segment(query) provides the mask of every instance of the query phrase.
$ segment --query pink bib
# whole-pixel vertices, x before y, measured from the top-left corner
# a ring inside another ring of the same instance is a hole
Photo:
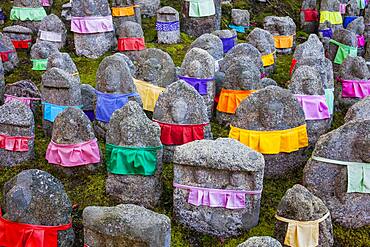
[[[7,97],[5,99],[5,103],[11,102],[14,101],[18,101],[25,104],[26,106],[31,107],[31,102],[33,101],[42,100],[39,98],[21,97],[19,97],[11,95],[6,94],[3,96]]]
[[[241,209],[245,208],[245,198],[246,194],[251,195],[260,195],[262,191],[247,191],[239,190],[241,191],[233,190],[213,189],[190,186],[174,183],[173,185],[175,188],[189,190],[188,203],[197,206],[220,207],[230,209]]]
[[[72,167],[91,164],[100,163],[100,153],[98,144],[96,139],[77,144],[57,144],[51,140],[48,146],[46,153],[46,159],[49,163],[54,164],[60,165],[66,167]]]
[[[349,80],[339,79],[342,83],[342,97],[345,98],[364,98],[370,95],[370,80]]]
[[[323,95],[295,95],[302,108],[304,111],[306,120],[319,120],[331,118],[330,117],[329,109],[327,105],[325,96]]]
[[[28,148],[29,140],[33,138],[32,137],[22,136],[8,136],[4,134],[0,134],[0,149],[4,149],[8,151],[19,152],[26,152],[30,149]]]
[[[109,32],[114,31],[113,25],[112,16],[91,16],[89,17],[72,17],[71,22],[71,31],[77,33],[85,34],[98,33]]]

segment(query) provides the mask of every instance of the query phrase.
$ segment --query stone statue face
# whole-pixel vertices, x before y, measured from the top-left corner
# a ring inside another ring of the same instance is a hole
[[[119,91],[120,81],[120,72],[118,71],[113,71],[113,69],[111,68],[107,68],[105,71],[105,77],[106,89],[105,89],[107,93],[111,93]]]
[[[186,74],[187,72],[188,76],[193,77],[198,77],[198,78],[202,76],[202,66],[200,62],[196,60],[194,61],[192,61],[189,66],[187,70],[186,69]]]
[[[284,121],[283,117],[284,113],[284,106],[281,102],[275,101],[274,101],[269,104],[264,106],[261,110],[261,124],[266,128],[270,128],[274,127],[278,125],[283,121]]]
[[[31,7],[32,3],[32,0],[21,0],[21,4],[25,7]]]
[[[172,106],[171,109],[172,120],[176,123],[183,123],[185,122],[188,111],[188,106],[186,102],[182,99],[178,99],[180,100],[175,101]]]
[[[66,141],[70,141],[76,139],[76,136],[80,136],[78,135],[79,129],[78,125],[72,118],[68,123],[66,127],[67,130],[68,128],[68,131],[64,131],[63,138]]]
[[[93,15],[95,11],[93,10],[97,9],[96,2],[97,1],[91,0],[86,0],[82,2],[82,6],[84,13],[88,16],[89,16]]]
[[[48,31],[56,31],[57,29],[56,23],[52,21],[48,21],[46,24],[46,27]]]
[[[144,62],[142,70],[144,80],[147,81],[151,82],[153,81],[157,81],[161,72],[162,68],[161,62],[157,60],[159,59],[151,58]]]

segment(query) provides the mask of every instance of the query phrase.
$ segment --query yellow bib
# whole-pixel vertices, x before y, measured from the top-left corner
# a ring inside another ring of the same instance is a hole
[[[242,129],[232,126],[229,135],[229,137],[237,140],[249,147],[263,154],[277,154],[283,152],[288,153],[296,151],[300,148],[307,147],[308,145],[308,137],[307,133],[306,124],[290,129],[283,130],[263,131],[248,130]]]
[[[321,11],[320,11],[320,23],[325,23],[323,22],[327,21],[334,25],[338,25],[342,24],[343,21],[340,12]]]
[[[274,58],[274,53],[276,52],[271,53],[266,55],[262,55],[261,59],[263,63],[264,68],[265,67],[273,65],[275,63]]]
[[[116,17],[133,16],[135,15],[135,11],[134,8],[139,6],[137,5],[132,5],[134,6],[122,7],[112,7],[112,16]]]
[[[275,48],[281,49],[292,48],[293,46],[293,35],[289,36],[273,36],[275,45]]]
[[[289,219],[284,218],[277,215],[275,215],[276,219],[280,221],[288,223],[288,226],[284,242],[284,245],[295,247],[315,247],[319,245],[319,223],[320,223],[328,218],[330,214],[330,211],[321,218],[317,220],[311,221],[297,221]]]
[[[149,83],[140,80],[134,79],[134,82],[136,86],[138,92],[142,100],[143,104],[143,109],[149,111],[153,112],[154,108],[159,96],[165,89],[166,88],[159,87]]]

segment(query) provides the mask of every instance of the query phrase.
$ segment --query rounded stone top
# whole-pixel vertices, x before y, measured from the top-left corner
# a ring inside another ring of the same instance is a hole
[[[137,69],[136,73],[135,78],[152,83],[152,84],[157,85],[163,87],[167,86],[176,80],[176,67],[171,57],[168,53],[156,48],[149,48],[144,50],[143,50],[136,62],[137,64]]]
[[[291,83],[289,84],[289,88],[292,92],[293,94],[314,95],[323,95],[325,94],[320,76],[316,69],[312,67],[303,65],[305,66],[301,66],[295,70],[292,76]]]
[[[207,114],[207,108],[204,101],[203,97],[190,85],[183,80],[179,80],[169,85],[163,93],[159,97],[156,104],[153,114],[153,119],[157,120],[161,122],[177,124],[197,124],[208,123],[209,121]]]
[[[228,68],[234,64],[249,60],[252,60],[255,65],[260,69],[261,73],[264,71],[263,64],[261,58],[261,54],[258,49],[253,46],[250,44],[246,43],[242,43],[235,46],[227,53],[223,60],[219,63],[221,72],[226,72],[227,68]]]
[[[96,89],[99,91],[109,93],[124,93],[122,94],[136,92],[136,88],[129,68],[124,58],[119,54],[115,54],[104,58],[100,64],[96,74]]]
[[[154,146],[161,146],[160,135],[160,128],[159,124],[152,121],[146,116],[141,106],[137,102],[133,101],[129,101],[125,106],[115,111],[112,116],[108,126],[108,130],[106,136],[106,142],[116,145],[123,146],[135,146],[139,147]]]
[[[274,35],[291,35],[295,34],[296,30],[296,25],[291,17],[287,16],[283,17],[273,16],[268,16],[264,18],[264,29],[265,29]]]
[[[249,26],[250,14],[248,10],[240,9],[232,9],[231,11],[231,15],[233,24],[241,26]]]
[[[339,0],[322,0],[320,4],[320,10],[323,11],[337,11],[339,10],[340,2]]]
[[[233,126],[248,130],[266,131],[273,130],[282,130],[294,128],[305,124],[305,118],[303,110],[294,96],[290,91],[276,86],[269,86],[254,93],[244,100],[241,103],[237,109],[235,117],[231,124]]]
[[[224,54],[223,48],[223,44],[220,38],[217,35],[207,33],[202,35],[193,41],[190,47],[190,49],[195,48],[200,48],[207,51],[215,60],[219,60],[223,58]]]
[[[71,221],[71,217],[72,205],[65,191],[62,183],[57,179],[47,172],[35,169],[32,169],[23,171],[5,183],[3,190],[3,195],[4,205],[3,209],[5,213],[3,217],[11,221],[30,224],[52,226],[67,224]]]
[[[52,139],[55,143],[60,144],[76,144],[84,142],[95,139],[95,135],[90,121],[86,115],[81,109],[77,109],[73,107],[69,107],[58,114],[54,121],[52,135]]]
[[[136,72],[136,68],[134,64],[129,57],[122,53],[117,52],[112,56],[115,56],[125,61],[130,70],[131,75],[134,76]]]
[[[220,38],[231,38],[237,36],[237,34],[235,30],[217,30],[211,33],[219,37]]]
[[[282,246],[279,241],[271,237],[267,236],[260,236],[256,237],[252,237],[243,243],[238,245],[237,247],[282,247]]]
[[[42,1],[36,0],[14,0],[13,2],[13,6],[16,7],[31,7],[33,8],[42,7],[41,2]]]
[[[269,32],[263,29],[259,28],[254,28],[248,35],[246,39],[248,43],[255,47],[256,48],[263,54],[261,55],[266,55],[275,52],[276,50],[274,43],[273,35]]]
[[[357,56],[356,57],[348,56],[340,66],[339,69],[339,77],[343,79],[354,80],[366,80],[370,78],[370,73],[367,66],[366,61],[363,57]]]
[[[198,48],[193,48],[187,52],[181,66],[180,73],[183,76],[193,77],[200,78],[213,78],[215,74],[215,61],[213,57],[206,51],[202,49]]]
[[[52,54],[48,57],[48,61],[47,68],[48,70],[55,67],[63,70],[71,74],[78,73],[78,71],[77,67],[72,59],[68,53],[63,53],[57,52]]]
[[[71,16],[79,17],[90,16],[110,16],[111,12],[108,0],[74,0],[72,1],[71,12]]]
[[[253,63],[250,59],[248,63],[236,63],[232,65],[226,70],[225,74],[225,78],[222,85],[224,89],[241,90],[257,90],[263,87],[261,83],[260,74],[259,68]]]
[[[5,89],[5,94],[8,94],[13,95],[19,97],[24,97],[41,98],[41,93],[35,84],[30,80],[22,80],[14,83],[8,84],[6,84]]]
[[[48,57],[54,53],[58,53],[59,51],[57,46],[47,41],[42,41],[40,40],[33,44],[31,48],[30,55],[32,59],[48,59]]]
[[[41,21],[39,29],[45,31],[55,32],[60,33],[66,33],[67,31],[64,24],[59,17],[53,14],[51,14],[47,16]]]
[[[307,189],[303,185],[296,184],[292,188],[288,189],[278,205],[277,215],[285,218],[300,221],[313,221],[322,218],[325,214],[329,212],[328,208],[325,205],[322,200],[314,195]]]
[[[144,33],[142,28],[140,24],[136,22],[130,21],[126,21],[122,23],[121,23],[119,27],[118,28],[117,33],[120,39],[121,38],[126,38],[130,37],[137,38],[142,38],[144,37]]]
[[[42,76],[42,86],[45,87],[54,88],[67,89],[72,88],[73,84],[78,83],[80,83],[76,80],[77,79],[67,72],[61,69],[55,67],[46,71]]]
[[[370,137],[369,133],[370,127],[370,119],[366,119],[364,120],[350,121],[338,128],[326,134],[321,136],[316,144],[313,154],[315,156],[337,160],[357,162],[361,162],[370,163]]]
[[[345,45],[351,46],[353,47],[357,47],[357,38],[355,33],[349,30],[345,29],[338,29],[334,31],[333,35],[333,39]]]
[[[369,96],[365,98],[351,106],[347,112],[345,118],[345,122],[349,122],[349,121],[370,119],[370,96]]]
[[[310,35],[307,41],[297,46],[293,55],[293,59],[299,60],[303,58],[304,57],[325,57],[325,51],[322,43],[319,38],[316,34],[310,34]]]
[[[270,78],[266,77],[262,79],[261,78],[261,83],[263,88],[269,86],[278,86],[275,80],[274,80]]]
[[[174,162],[175,164],[222,170],[252,172],[263,171],[265,162],[263,155],[253,150],[240,142],[230,138],[219,138],[215,140],[205,140],[195,141],[176,147],[174,155]]]
[[[175,9],[169,6],[167,6],[160,8],[157,12],[157,21],[166,22],[170,22],[179,21],[179,12]]]
[[[365,30],[364,18],[361,16],[359,17],[356,18],[356,19],[349,23],[346,29],[351,31],[359,35],[363,34]]]
[[[34,32],[30,29],[26,27],[18,25],[14,25],[12,26],[8,26],[3,28],[3,32],[6,33],[12,33],[23,34],[27,34],[32,35],[33,33]]]
[[[22,127],[30,127],[34,124],[34,119],[33,114],[30,108],[23,103],[18,101],[11,101],[0,106],[0,124],[7,125],[12,125]],[[0,132],[1,134],[1,129]]]
[[[104,207],[90,206],[85,208],[83,212],[83,225],[87,228],[107,236],[113,236],[113,237],[130,234],[130,238],[137,239],[141,239],[147,243],[158,242],[155,238],[159,236],[151,234],[154,232],[159,232],[158,228],[162,228],[162,232],[166,232],[170,227],[170,219],[165,215],[156,213],[143,207],[132,204],[121,204],[114,207]]]

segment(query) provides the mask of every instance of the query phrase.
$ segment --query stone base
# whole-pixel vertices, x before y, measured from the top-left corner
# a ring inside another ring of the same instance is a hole
[[[181,30],[176,30],[178,31],[172,31],[166,32],[158,31],[157,33],[158,39],[158,43],[165,44],[176,44],[180,42],[181,42],[180,31]]]
[[[0,167],[8,167],[18,165],[23,162],[29,161],[34,159],[34,139],[29,140],[29,148],[28,152],[16,152],[8,151],[4,149],[0,149]]]
[[[106,191],[108,195],[115,199],[120,203],[129,204],[134,204],[142,206],[146,208],[152,209],[156,207],[159,203],[162,192],[162,184],[160,179],[160,175],[156,176],[135,176],[131,175],[127,176],[111,174],[108,175],[106,182]]]
[[[216,20],[215,16],[199,18],[195,18],[183,16],[183,21],[181,30],[187,34],[194,37],[198,37],[206,33],[211,33],[217,30],[215,24]]]

